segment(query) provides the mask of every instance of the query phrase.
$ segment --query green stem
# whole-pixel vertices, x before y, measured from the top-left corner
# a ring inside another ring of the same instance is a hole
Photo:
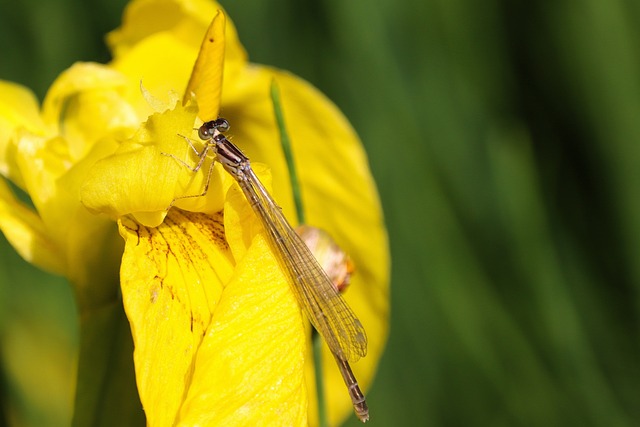
[[[289,173],[290,180],[297,218],[299,224],[305,223],[305,217],[299,182],[296,169],[289,137],[286,129],[278,85],[274,79],[271,84],[271,96],[273,104],[275,116],[281,139],[281,143]],[[328,423],[326,403],[324,388],[324,381],[322,361],[322,339],[314,328],[312,334],[313,347],[314,367],[316,383],[316,390],[318,414],[318,423],[319,427],[327,427]]]
[[[305,218],[299,182],[296,169],[289,137],[286,129],[282,107],[280,100],[280,94],[278,86],[274,78],[271,84],[271,96],[274,108],[275,116],[280,135],[282,147],[288,169],[296,211],[298,223],[301,224],[305,223]]]

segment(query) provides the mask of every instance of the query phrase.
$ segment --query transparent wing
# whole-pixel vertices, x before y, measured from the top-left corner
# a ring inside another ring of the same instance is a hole
[[[353,362],[366,355],[367,347],[367,337],[362,325],[308,248],[288,222],[277,205],[249,166],[238,181],[245,195],[265,228],[268,239],[282,267],[288,276],[293,292],[313,325],[318,331],[336,357]]]

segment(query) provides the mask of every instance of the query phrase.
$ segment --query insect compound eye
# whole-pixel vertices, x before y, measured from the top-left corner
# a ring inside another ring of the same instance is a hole
[[[214,131],[216,127],[215,121],[208,121],[210,122],[205,122],[198,130],[198,135],[200,139],[205,140],[211,139],[213,136]]]
[[[215,125],[214,125],[217,130],[222,133],[223,133],[229,130],[230,126],[227,120],[223,118],[219,118],[214,121]]]

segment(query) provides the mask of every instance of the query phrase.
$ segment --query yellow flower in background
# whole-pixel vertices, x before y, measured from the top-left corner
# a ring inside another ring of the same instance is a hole
[[[19,253],[28,261],[48,271],[67,276],[74,285],[81,313],[97,308],[117,294],[114,280],[120,259],[120,287],[135,346],[134,358],[138,390],[149,425],[316,425],[314,374],[308,327],[254,215],[233,179],[216,163],[205,197],[179,197],[202,194],[211,159],[195,174],[167,153],[192,164],[197,158],[181,134],[193,138],[193,128],[219,114],[231,121],[230,135],[254,162],[254,168],[289,218],[295,218],[291,185],[270,98],[271,81],[278,82],[308,223],[326,230],[351,257],[356,270],[345,297],[368,331],[368,356],[352,366],[362,387],[368,389],[386,341],[388,314],[388,253],[380,206],[360,141],[338,109],[309,84],[283,71],[248,63],[234,29],[217,4],[208,1],[140,0],[128,5],[122,26],[107,37],[115,59],[108,65],[78,63],[62,74],[49,90],[41,109],[29,91],[12,83],[0,84],[0,172],[31,197],[33,207],[18,200],[4,180],[0,181],[0,228]],[[325,348],[323,359],[330,422],[335,425],[353,410],[330,350]]]

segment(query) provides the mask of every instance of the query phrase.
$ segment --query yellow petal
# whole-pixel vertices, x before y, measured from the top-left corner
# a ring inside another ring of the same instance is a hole
[[[248,203],[244,194],[238,185],[232,185],[227,192],[224,209],[225,215],[224,219],[226,232],[226,238],[235,259],[239,260],[243,258],[251,244],[256,233],[259,232],[262,228],[252,208]],[[258,163],[252,163],[252,167],[254,171],[267,190],[271,192],[271,177],[270,170],[265,165]]]
[[[157,226],[162,222],[168,208],[172,205],[193,211],[208,212],[216,212],[221,210],[223,206],[224,193],[230,184],[229,180],[219,166],[210,169],[211,159],[207,159],[198,172],[194,173],[190,168],[198,163],[198,158],[181,135],[191,134],[196,111],[195,107],[183,108],[177,105],[176,109],[152,115],[149,119],[131,139],[121,144],[116,153],[97,162],[88,175],[81,191],[81,202],[91,210],[104,213],[115,218],[129,214],[134,215],[138,221],[147,226]],[[205,197],[183,197],[201,195],[210,175],[209,186]]]
[[[123,15],[121,27],[108,34],[107,41],[113,53],[114,57],[118,58],[144,39],[160,32],[170,32],[183,43],[195,47],[199,45],[210,21],[217,11],[216,3],[204,0],[135,0],[128,3]]]
[[[225,41],[225,16],[222,11],[218,11],[207,31],[204,38],[183,98],[183,106],[195,95],[200,109],[198,115],[203,121],[209,121],[217,118],[220,106],[220,99],[222,87]]]
[[[58,77],[49,90],[44,100],[42,113],[44,122],[54,129],[58,129],[62,124],[65,119],[64,114],[69,100],[76,95],[89,91],[95,91],[104,90],[111,91],[123,86],[126,84],[126,79],[123,75],[108,67],[99,64],[91,63],[77,63],[66,70]],[[58,133],[63,133],[65,129],[60,129]]]
[[[218,3],[206,0],[134,0],[128,4],[124,14],[122,26],[108,35],[107,39],[116,59],[146,38],[161,32],[171,33],[173,37],[185,45],[198,49],[209,26],[217,11],[223,9]],[[231,21],[227,21],[226,28],[226,59],[237,64],[246,62],[246,53],[238,39],[237,32]],[[195,49],[189,65],[193,64],[196,57]]]
[[[69,158],[66,141],[62,137],[46,138],[35,136],[27,132],[19,132],[17,139],[16,164],[24,178],[24,187],[51,236],[54,241],[64,242],[67,229],[62,225],[69,225],[65,219],[69,215],[70,206],[63,206],[58,180],[67,172],[72,165]],[[57,204],[58,209],[52,207]]]
[[[380,203],[363,148],[354,131],[336,107],[311,85],[287,73],[262,67],[251,67],[234,83],[226,80],[223,92],[223,106],[232,127],[229,133],[251,159],[270,165],[273,176],[274,196],[288,218],[295,218],[287,167],[281,150],[269,92],[270,81],[275,77],[280,88],[283,110],[301,186],[301,192],[308,224],[326,230],[351,258],[356,269],[345,297],[365,327],[369,340],[368,355],[352,367],[361,385],[366,389],[371,382],[387,338],[389,301],[389,260],[387,240]],[[330,422],[335,425],[353,410],[332,356],[325,346],[324,359]],[[308,366],[309,388],[313,390],[313,373],[311,362]],[[315,401],[310,408],[310,420],[315,420]]]
[[[263,235],[258,234],[244,257],[239,263],[230,282],[225,288],[209,328],[197,356],[192,384],[182,409],[179,425],[189,426],[198,425],[216,426],[239,425],[264,426],[302,426],[307,424],[307,405],[304,366],[305,333],[299,307]]]
[[[106,136],[114,136],[118,135],[131,136],[140,124],[137,112],[133,109],[128,100],[122,95],[120,87],[104,88],[85,90],[70,97],[67,101],[62,120],[64,125],[61,131],[67,141],[69,156],[73,162],[80,161],[95,144]]]
[[[122,261],[121,274],[122,295],[127,315],[131,325],[135,348],[134,358],[138,388],[149,426],[164,426],[173,425],[194,375],[194,359],[211,320],[211,316],[222,294],[223,286],[232,275],[233,267],[224,238],[221,214],[210,216],[171,209],[165,223],[156,228],[147,228],[125,217],[119,222],[121,234],[125,240],[125,250]]]
[[[0,135],[5,135],[7,130],[11,131],[14,127],[23,126],[32,131],[42,130],[43,126],[39,113],[39,104],[35,96],[31,90],[18,84],[6,81],[0,80],[0,119],[2,119],[2,127],[0,127]],[[3,137],[0,141],[4,141]]]
[[[11,244],[24,259],[42,269],[55,274],[65,274],[65,261],[60,249],[48,235],[45,227],[38,215],[22,203],[17,200],[4,180],[0,178],[0,229]]]
[[[165,105],[165,109],[172,108],[174,104],[173,100],[180,97],[187,83],[193,62],[197,52],[196,47],[185,45],[168,32],[160,32],[146,38],[112,62],[112,67],[128,78],[122,95],[138,114],[140,121],[144,120],[155,111],[141,94],[141,83],[144,88]]]
[[[127,83],[126,76],[100,64],[88,63],[76,63],[58,77],[47,93],[43,106],[43,118],[52,130],[52,134],[61,136],[60,150],[64,151],[68,165],[81,160],[93,147],[96,142],[107,135],[120,134],[132,134],[140,121],[122,94]]]
[[[0,174],[10,179],[19,187],[23,188],[23,182],[22,177],[15,164],[16,144],[15,131],[20,129],[35,133],[44,134],[44,125],[40,116],[38,102],[34,94],[28,89],[17,84],[0,80]]]
[[[18,139],[18,150],[16,154],[16,164],[25,178],[25,187],[38,213],[38,232],[55,247],[50,250],[55,252],[54,256],[63,267],[58,267],[54,271],[61,272],[74,283],[79,303],[82,309],[104,302],[105,298],[113,297],[113,283],[108,269],[117,267],[113,254],[119,250],[113,224],[103,218],[92,215],[79,203],[80,187],[86,176],[88,167],[98,158],[104,156],[103,149],[111,151],[106,143],[96,145],[92,151],[81,161],[74,165],[69,159],[66,141],[59,137],[48,139],[26,133]],[[17,214],[22,215],[28,220],[27,214],[18,210]],[[39,244],[43,250],[52,245]],[[40,262],[35,258],[34,263]]]

